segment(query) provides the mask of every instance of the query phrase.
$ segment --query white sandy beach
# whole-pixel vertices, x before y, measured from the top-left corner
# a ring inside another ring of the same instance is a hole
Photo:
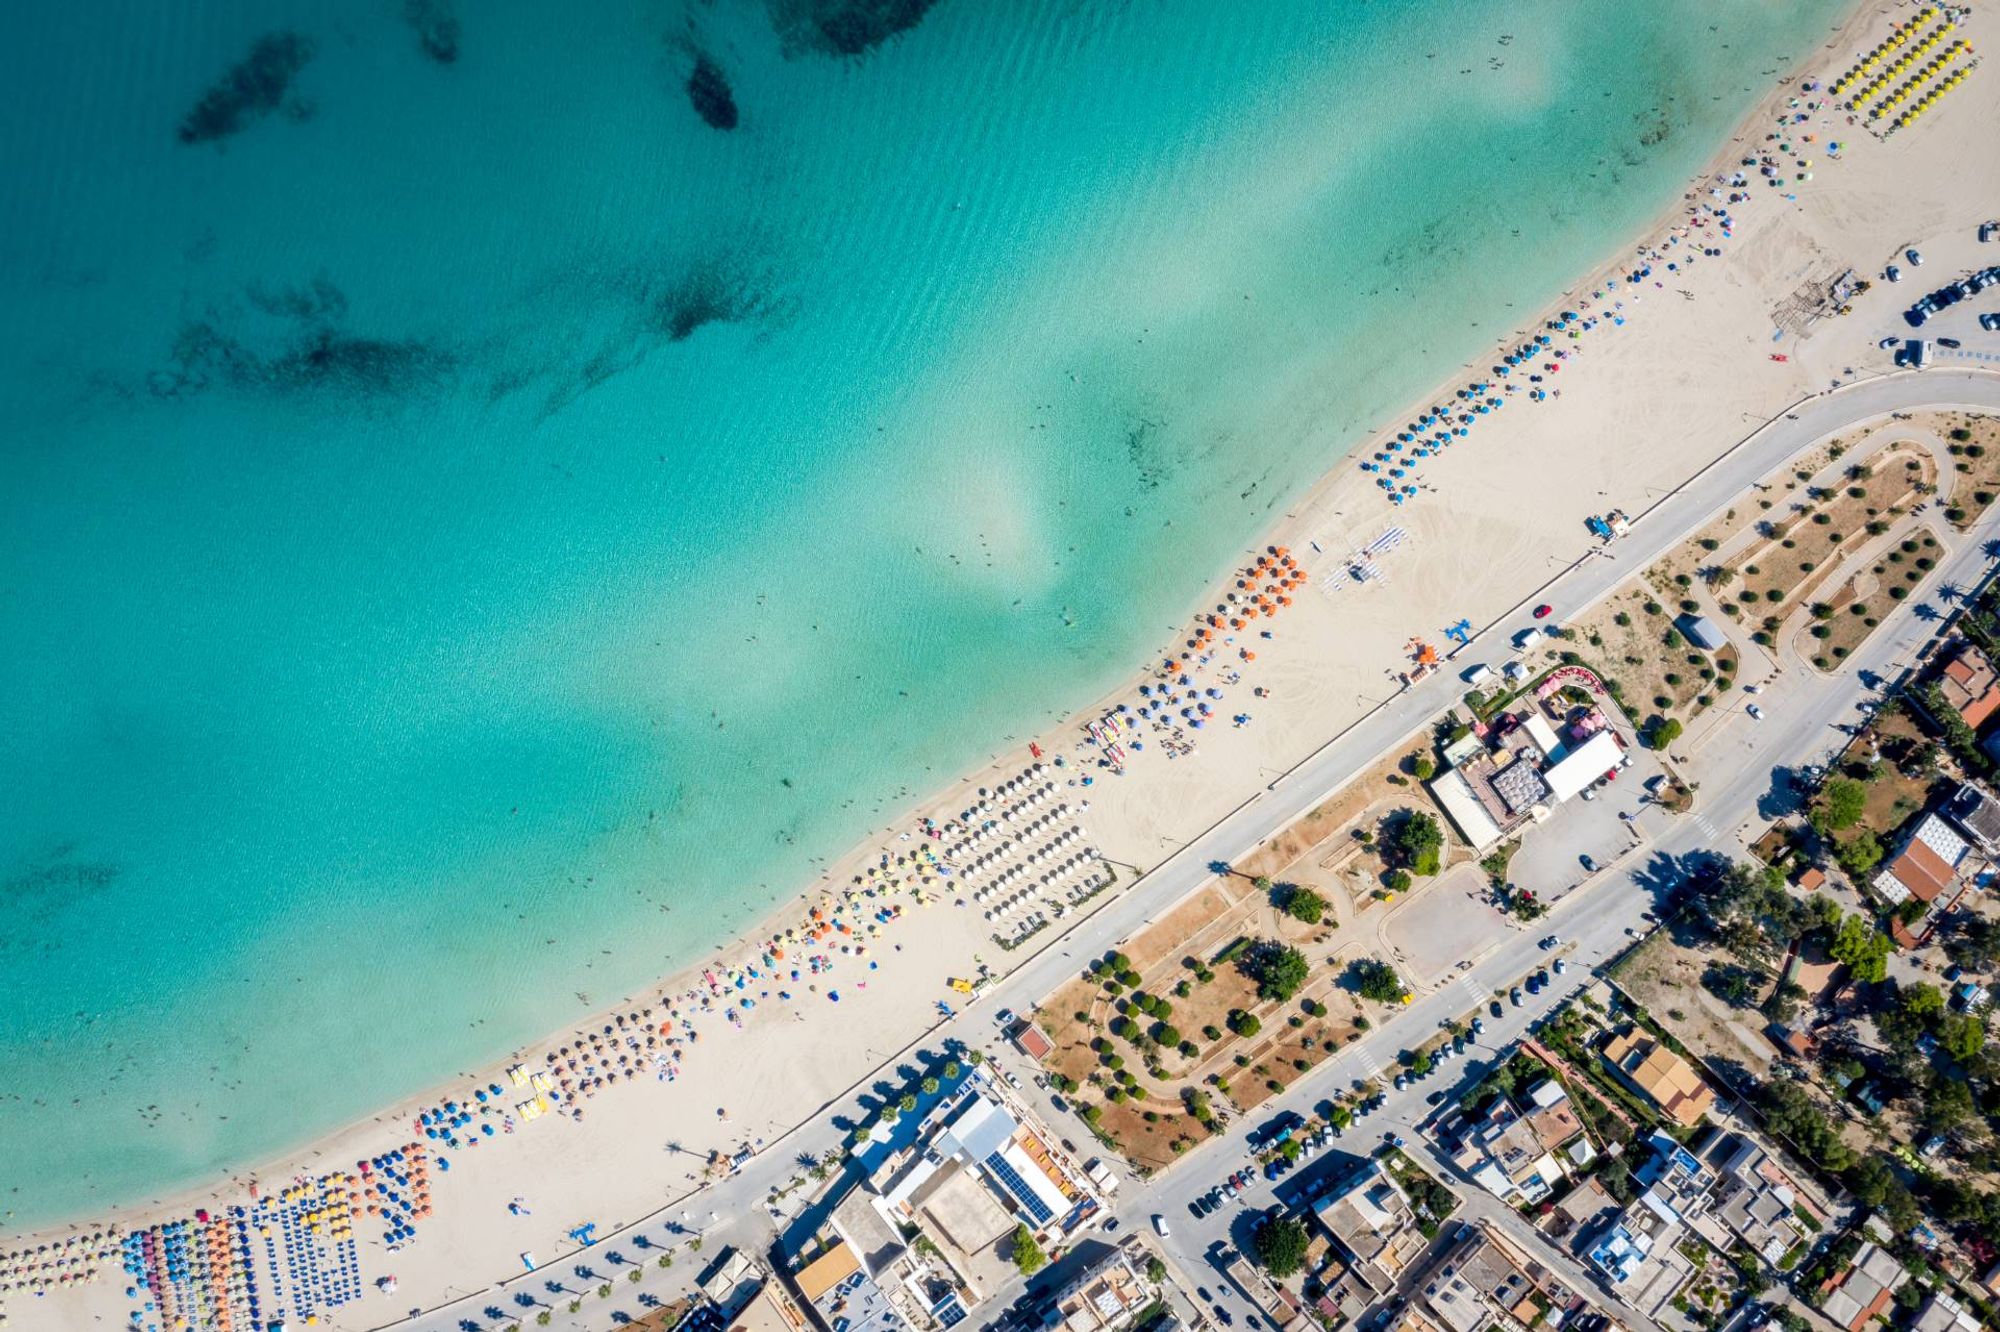
[[[1255,720],[1238,730],[1219,720],[1198,734],[1199,755],[1170,762],[1151,744],[1128,770],[1063,795],[1091,805],[1082,822],[1109,861],[1147,869],[1391,694],[1413,635],[1440,644],[1442,627],[1465,617],[1477,627],[1519,603],[1593,544],[1584,518],[1617,506],[1637,514],[1789,404],[1836,381],[1889,370],[1889,353],[1874,346],[1925,282],[1875,285],[1846,317],[1819,322],[1806,339],[1773,343],[1773,309],[1804,282],[1850,267],[1871,280],[1902,246],[1920,243],[1935,256],[1926,274],[1954,275],[1976,256],[1971,231],[1991,213],[2000,167],[1988,128],[2000,120],[2000,74],[1982,69],[1918,126],[1882,142],[1829,108],[1797,130],[1815,135],[1813,181],[1776,190],[1753,177],[1733,238],[1690,270],[1621,290],[1628,323],[1586,335],[1547,386],[1562,396],[1537,405],[1518,400],[1423,469],[1424,494],[1396,509],[1351,461],[1341,461],[1245,552],[1283,543],[1301,558],[1312,580],[1263,640],[1224,712],[1251,711]],[[581,1124],[550,1116],[460,1154],[437,1186],[437,1212],[411,1248],[384,1259],[377,1234],[361,1230],[363,1259],[400,1279],[394,1299],[372,1294],[321,1319],[334,1328],[361,1328],[516,1268],[522,1251],[557,1252],[566,1229],[587,1218],[605,1230],[659,1208],[693,1188],[706,1155],[780,1137],[925,1033],[950,993],[945,979],[1020,960],[991,943],[989,924],[946,885],[934,905],[912,903],[870,943],[869,959],[843,958],[833,979],[843,998],[759,1004],[740,1031],[709,1018],[672,1084],[641,1077],[590,1099]],[[488,1069],[194,1196],[153,1201],[112,1219],[129,1226],[241,1200],[249,1177],[269,1187],[410,1141],[415,1110],[505,1075]],[[1725,166],[1758,149],[1801,78],[1830,80],[1913,6],[1870,4],[1814,54],[1716,157]],[[16,1325],[55,1329],[122,1324],[130,1305],[117,1275],[43,1300],[11,1296]],[[1409,537],[1385,562],[1386,581],[1320,588],[1344,554],[1394,524]],[[1490,331],[1506,347],[1634,264],[1628,246],[1545,310]],[[1030,763],[1025,746],[899,820],[898,829],[963,806],[970,792]],[[1081,725],[1114,703],[1139,700],[1133,684],[1039,738],[1042,749],[1082,766]],[[836,889],[884,851],[909,848],[892,837],[858,848],[827,873]],[[1711,169],[1642,241],[1657,244],[1706,193]],[[758,932],[759,940],[798,920],[819,886]],[[1187,625],[1161,625],[1160,647],[1179,646]],[[531,1068],[567,1036],[519,1053]],[[755,959],[754,945],[722,953],[723,966]],[[698,967],[646,995],[685,990]],[[0,1242],[2,1252],[50,1238],[20,1235]],[[1838,162],[1819,151],[1831,137],[1844,145]],[[516,1196],[530,1201],[532,1215],[509,1213]]]

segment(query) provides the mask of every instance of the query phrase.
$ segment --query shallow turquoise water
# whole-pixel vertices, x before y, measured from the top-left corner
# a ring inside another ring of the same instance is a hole
[[[455,61],[428,58],[401,4],[126,4],[17,11],[0,54],[4,84],[0,362],[0,658],[0,1203],[17,1226],[136,1199],[280,1149],[603,1004],[730,933],[911,797],[1123,676],[1235,548],[1387,411],[1425,389],[1660,209],[1787,60],[1802,55],[1843,8],[1835,1],[1257,3],[944,0],[896,36],[824,22],[844,0],[461,6]],[[685,89],[698,52],[724,73],[741,119],[726,131],[699,119]],[[197,103],[269,34],[263,60],[274,98]]]

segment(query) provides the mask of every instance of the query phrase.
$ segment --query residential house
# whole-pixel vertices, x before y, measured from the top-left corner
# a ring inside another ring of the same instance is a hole
[[[1968,842],[1938,815],[1928,812],[1912,828],[1898,854],[1879,869],[1871,885],[1892,906],[1913,898],[1928,904],[1952,896],[1957,883],[1959,867],[1969,852]]]
[[[1353,1273],[1379,1296],[1387,1295],[1427,1245],[1409,1201],[1394,1178],[1376,1161],[1368,1160],[1313,1205],[1313,1215]]]
[[[1911,1332],[1981,1332],[1981,1322],[1948,1293],[1933,1293],[1920,1307],[1910,1326]]]
[[[1953,795],[1945,810],[1953,822],[1987,856],[2000,856],[2000,801],[1975,783],[1963,783]]]
[[[1467,1126],[1453,1161],[1460,1170],[1501,1200],[1510,1203],[1536,1203],[1547,1197],[1568,1174],[1556,1154],[1543,1144],[1529,1120],[1504,1095],[1496,1098],[1484,1116]]]
[[[1625,1083],[1679,1126],[1690,1127],[1701,1122],[1713,1104],[1714,1094],[1693,1067],[1640,1026],[1635,1025],[1610,1039],[1601,1051],[1603,1059]]]
[[[1121,1332],[1158,1297],[1158,1288],[1144,1276],[1145,1254],[1136,1240],[1128,1240],[1124,1246],[1110,1250],[1086,1265],[1046,1301],[1041,1321],[1044,1327],[1061,1327],[1068,1332]]]
[[[1849,1268],[1823,1296],[1820,1307],[1827,1316],[1851,1332],[1860,1332],[1890,1306],[1895,1293],[1909,1280],[1909,1274],[1890,1254],[1871,1241],[1862,1244]]]
[[[1774,1268],[1785,1255],[1807,1238],[1807,1231],[1794,1213],[1798,1202],[1791,1180],[1779,1169],[1762,1147],[1746,1138],[1723,1138],[1713,1155],[1716,1165],[1715,1181],[1705,1208],[1691,1218],[1690,1225],[1719,1252],[1730,1252],[1740,1241]]]
[[[1054,1146],[1052,1135],[1029,1121],[1027,1110],[1003,1098],[998,1089],[977,1079],[939,1103],[923,1120],[914,1146],[885,1160],[870,1182],[895,1222],[924,1221],[920,1214],[933,1199],[957,1200],[965,1208],[953,1215],[979,1234],[990,1224],[989,1207],[970,1201],[979,1192],[965,1184],[952,1188],[954,1178],[965,1177],[981,1186],[988,1203],[1008,1219],[1006,1229],[1018,1221],[1044,1241],[1070,1234],[1101,1206],[1083,1169]]]
[[[912,1326],[903,1313],[892,1306],[888,1295],[862,1267],[860,1256],[845,1239],[835,1236],[811,1251],[791,1274],[800,1296],[827,1332],[900,1332]]]
[[[1483,1222],[1468,1228],[1463,1237],[1435,1262],[1411,1294],[1411,1304],[1422,1304],[1432,1324],[1448,1332],[1485,1332],[1487,1328],[1522,1329],[1537,1327],[1552,1319],[1560,1320],[1581,1299],[1548,1270]]]
[[[1940,669],[1937,685],[1944,702],[1962,718],[1968,727],[1976,730],[2000,708],[2000,675],[1982,649],[1968,640],[1959,639],[1953,652]]]
[[[1650,1141],[1656,1152],[1635,1176],[1644,1190],[1588,1252],[1587,1257],[1623,1299],[1650,1314],[1665,1306],[1693,1274],[1692,1264],[1676,1245],[1687,1225],[1686,1216],[1701,1205],[1715,1176],[1696,1157],[1664,1134],[1655,1132]]]

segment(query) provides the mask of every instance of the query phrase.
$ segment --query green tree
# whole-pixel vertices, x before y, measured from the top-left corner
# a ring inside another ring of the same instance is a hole
[[[1304,954],[1295,948],[1286,947],[1273,941],[1266,941],[1250,951],[1245,958],[1245,969],[1258,983],[1260,998],[1282,1002],[1291,998],[1304,984],[1309,974],[1309,964]]]
[[[1950,1015],[1943,1018],[1939,1025],[1939,1039],[1944,1048],[1960,1063],[1968,1063],[1979,1055],[1986,1046],[1987,1032],[1983,1018],[1974,1012],[1961,1015]]]
[[[1440,868],[1444,834],[1438,822],[1431,814],[1410,810],[1400,822],[1394,834],[1393,846],[1409,870],[1417,876],[1435,875]]]
[[[1293,918],[1308,925],[1318,925],[1323,918],[1327,904],[1326,899],[1314,891],[1303,887],[1293,886],[1287,894],[1284,905],[1285,912]]]
[[[1823,833],[1837,832],[1858,823],[1865,809],[1868,788],[1859,781],[1848,778],[1837,778],[1827,783],[1821,795],[1821,799],[1817,812],[1816,824]]]
[[[1885,850],[1876,834],[1870,830],[1864,830],[1837,848],[1835,857],[1841,868],[1853,879],[1859,879],[1879,864],[1885,854]]]
[[[937,1093],[941,1085],[938,1078],[934,1076],[926,1076],[920,1083],[921,1090],[926,1095],[931,1095]]]
[[[1878,931],[1867,918],[1858,914],[1849,914],[1842,919],[1829,946],[1829,953],[1834,959],[1847,965],[1855,980],[1870,983],[1880,982],[1886,975],[1886,959],[1890,949],[1890,940]]]
[[[1934,1133],[1948,1133],[1962,1125],[1974,1115],[1975,1107],[1970,1090],[1961,1079],[1949,1077],[1936,1078],[1924,1098],[1920,1120],[1924,1128]]]
[[[1282,1279],[1296,1273],[1303,1266],[1310,1238],[1303,1223],[1289,1215],[1266,1216],[1254,1234],[1254,1247],[1258,1260],[1274,1278]]]
[[[1148,1280],[1156,1285],[1164,1281],[1167,1276],[1167,1269],[1163,1261],[1156,1255],[1149,1254],[1145,1269]]]
[[[1247,1039],[1255,1036],[1261,1031],[1261,1022],[1255,1015],[1241,1010],[1233,1010],[1228,1017],[1228,1026],[1237,1036]]]
[[[1017,1268],[1024,1277],[1032,1276],[1046,1265],[1048,1259],[1031,1230],[1024,1224],[1018,1224],[1011,1241],[1011,1258]]]
[[[1415,778],[1419,781],[1427,782],[1436,774],[1435,762],[1429,754],[1419,754],[1413,758],[1412,771]]]
[[[1680,738],[1683,730],[1682,724],[1678,719],[1655,717],[1648,724],[1642,737],[1647,746],[1657,751],[1664,751]]]
[[[1406,987],[1394,969],[1388,963],[1372,958],[1363,958],[1353,963],[1350,972],[1357,991],[1362,997],[1385,1003],[1401,1003],[1408,992]]]

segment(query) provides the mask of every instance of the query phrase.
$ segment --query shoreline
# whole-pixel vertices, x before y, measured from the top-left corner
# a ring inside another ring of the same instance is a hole
[[[978,770],[902,807],[897,818],[830,858],[816,878],[738,932],[703,949],[701,955],[578,1019],[512,1049],[503,1062],[485,1071],[467,1070],[435,1081],[369,1114],[257,1161],[232,1166],[217,1177],[143,1201],[110,1206],[73,1218],[17,1229],[0,1222],[0,1243],[34,1242],[86,1230],[138,1223],[159,1213],[187,1210],[258,1178],[290,1177],[369,1129],[412,1117],[470,1081],[486,1078],[563,1038],[568,1031],[586,1029],[659,993],[678,991],[708,968],[725,967],[806,910],[817,896],[840,892],[836,877],[868,857],[878,841],[926,810],[956,804],[986,779],[1020,765],[1032,742],[1021,742],[992,756]],[[1487,345],[1494,356],[1542,326],[1549,316],[1629,265],[1632,253],[1676,224],[1692,198],[1688,186],[1712,177],[1810,66],[1855,29],[1894,11],[1915,7],[1907,0],[1857,0],[1857,4],[1747,110],[1703,166],[1681,182],[1679,193],[1626,240]],[[1266,545],[1305,541],[1316,511],[1351,487],[1372,500],[1371,488],[1359,483],[1351,458],[1396,427],[1370,426],[1324,472],[1304,482],[1289,506],[1236,552],[1249,557]],[[1142,668],[1036,734],[1031,741],[1051,750],[1050,739],[1069,739],[1088,719],[1102,714],[1150,674]],[[1003,975],[1036,956],[1112,898],[1102,895],[1088,911],[1065,918],[1062,932],[1048,932],[1029,947],[1007,953],[995,972]],[[1477,373],[1477,355],[1388,417],[1407,420],[1454,387],[1463,373]],[[1343,720],[1311,753],[1336,739],[1376,709]],[[1378,513],[1349,519],[1360,526],[1390,520],[1397,510],[1383,502]],[[1156,864],[1117,884],[1112,896],[1131,890]],[[1150,655],[1169,647],[1163,640]]]
[[[270,1160],[233,1168],[219,1178],[147,1201],[103,1209],[86,1219],[46,1224],[30,1229],[0,1228],[8,1244],[47,1239],[107,1225],[135,1225],[165,1213],[185,1210],[242,1187],[250,1178],[279,1179],[307,1169],[323,1169],[362,1137],[384,1146],[389,1126],[458,1091],[480,1075],[475,1071],[450,1078],[305,1143],[274,1153]],[[957,804],[965,794],[998,774],[1019,768],[1029,751],[1026,742],[1001,751],[968,775],[907,806],[886,827],[827,860],[817,878],[759,918],[751,929],[702,951],[699,957],[570,1026],[579,1031],[659,994],[679,992],[705,971],[756,953],[760,942],[806,911],[818,897],[841,892],[839,879],[870,858],[882,837],[892,837],[920,814]],[[1700,169],[1681,182],[1677,195],[1632,236],[1558,292],[1545,306],[1514,321],[1511,331],[1486,345],[1503,349],[1544,324],[1549,316],[1630,265],[1631,255],[1672,229],[1695,200],[1691,187],[1714,177],[1718,169],[1740,156],[1757,123],[1781,106],[1810,68],[1856,30],[1908,5],[1877,2],[1857,5],[1755,103]],[[1300,546],[1336,518],[1355,528],[1341,537],[1358,545],[1368,538],[1368,527],[1394,521],[1394,507],[1376,498],[1379,509],[1360,511],[1354,501],[1373,489],[1353,464],[1358,454],[1384,435],[1384,427],[1372,427],[1354,438],[1349,448],[1318,476],[1303,483],[1281,515],[1270,519],[1244,550],[1252,552],[1288,540]],[[1123,698],[1151,673],[1142,668],[1102,695],[1047,726],[1034,738],[1052,752],[1071,752],[1080,726]],[[1083,910],[994,964],[1003,975],[1029,961],[1116,897],[1133,889],[1137,880],[1121,874],[1121,881]],[[1476,356],[1405,410],[1413,414],[1479,370]],[[1373,707],[1330,722],[1306,752],[1313,753],[1373,713]],[[561,1029],[518,1047],[507,1062],[524,1059],[566,1038]],[[1712,464],[1716,456],[1689,457],[1680,475],[1690,478]],[[822,1103],[791,1127],[810,1122],[827,1109]],[[866,1082],[879,1066],[873,1063],[858,1071],[859,1082]],[[920,1044],[937,1024],[929,1020],[913,1040]],[[989,957],[994,947],[980,930],[981,954]],[[1138,866],[1141,879],[1167,856]],[[1295,756],[1285,759],[1285,773],[1303,760]],[[1594,342],[1586,367],[1602,356]],[[1742,443],[1741,435],[1732,438],[1724,453]],[[1769,205],[1758,213],[1758,220],[1777,210]],[[1328,569],[1316,562],[1314,580]],[[1325,559],[1332,563],[1339,552],[1329,549]],[[755,1039],[763,1033],[747,1030],[740,1034]],[[1474,448],[1466,456],[1477,457],[1487,451]],[[1216,821],[1204,814],[1203,826]],[[1736,259],[1737,246],[1726,257]]]

